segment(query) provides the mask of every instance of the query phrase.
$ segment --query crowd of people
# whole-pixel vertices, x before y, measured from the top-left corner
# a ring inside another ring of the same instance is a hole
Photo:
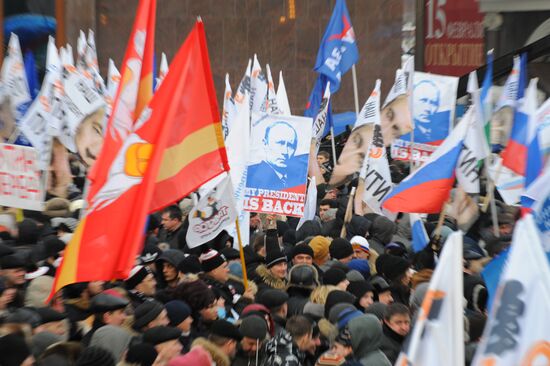
[[[23,211],[23,216],[6,209],[0,216],[0,365],[120,365],[251,366],[394,365],[421,305],[446,236],[457,228],[453,218],[446,216],[438,236],[435,229],[439,215],[428,215],[424,224],[432,242],[416,254],[411,250],[411,230],[407,216],[400,214],[394,222],[384,216],[371,213],[344,220],[350,189],[357,182],[353,180],[338,188],[318,185],[317,216],[297,228],[298,218],[250,213],[249,243],[243,250],[245,266],[242,265],[238,243],[225,231],[200,247],[186,241],[188,218],[193,202],[187,198],[149,217],[143,249],[127,279],[74,283],[49,296],[66,245],[78,223],[82,200],[75,194],[73,200],[56,197],[49,199],[43,212]],[[499,236],[495,236],[489,215],[482,215],[464,236],[464,318],[467,362],[471,359],[486,322],[488,293],[480,273],[486,263],[510,245],[512,231],[518,215],[517,209],[498,203]],[[318,161],[325,172],[330,171],[330,155],[322,151]],[[402,172],[407,166],[392,166],[392,172]]]

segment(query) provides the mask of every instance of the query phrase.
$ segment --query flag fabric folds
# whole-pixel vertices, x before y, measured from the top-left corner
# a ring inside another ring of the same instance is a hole
[[[71,283],[84,281],[126,278],[143,241],[145,221],[148,213],[196,190],[199,186],[228,169],[206,45],[203,23],[198,21],[178,52],[163,83],[125,140],[108,170],[107,179],[90,202],[88,213],[80,223],[67,247],[55,281],[54,292]]]
[[[89,171],[88,176],[90,183],[87,199],[91,200],[106,181],[109,168],[115,159],[125,140],[132,130],[133,125],[140,115],[141,111],[151,98],[153,85],[153,65],[155,26],[156,0],[140,0],[135,20],[126,51],[121,70],[121,80],[112,106],[111,115],[106,127],[102,149],[95,163]]]
[[[409,216],[411,229],[412,241],[412,248],[415,253],[421,251],[429,242],[429,238],[422,220],[419,214],[414,213],[410,213]]]
[[[508,261],[501,276],[496,294],[483,336],[477,348],[477,352],[472,365],[480,366],[484,365],[501,366],[530,365],[541,364],[549,362],[550,338],[550,311],[550,266],[546,258],[533,217],[528,214],[516,224],[513,240],[509,255]]]
[[[428,289],[418,313],[416,322],[411,332],[408,340],[395,365],[402,366],[437,366],[441,365],[454,366],[464,366],[464,361],[463,276],[462,249],[463,245],[462,232],[453,232],[445,243],[437,266],[431,278]]]
[[[447,199],[455,181],[455,170],[459,156],[462,150],[466,134],[469,127],[469,119],[464,118],[459,123],[423,166],[405,179],[389,193],[382,205],[382,207],[395,212],[430,213],[438,213]]]

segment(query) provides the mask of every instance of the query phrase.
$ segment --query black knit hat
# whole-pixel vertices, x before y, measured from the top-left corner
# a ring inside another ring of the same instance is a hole
[[[339,303],[347,303],[352,304],[356,301],[355,296],[348,292],[339,290],[334,290],[328,294],[325,304],[325,318],[329,319],[328,318],[331,308],[335,305]]]
[[[180,262],[177,268],[181,273],[187,274],[191,273],[193,274],[197,274],[203,271],[199,258],[195,255],[188,255]]]
[[[313,259],[314,254],[313,250],[309,245],[302,243],[301,244],[297,244],[297,245],[293,247],[292,252],[292,258],[300,254],[303,254],[311,256]]]
[[[36,308],[35,311],[40,317],[41,321],[40,324],[45,324],[50,322],[54,322],[63,320],[67,318],[67,314],[61,313],[49,307],[43,307],[41,308]]]
[[[237,327],[231,323],[225,320],[219,319],[212,323],[210,329],[210,333],[218,336],[232,339],[238,341],[242,340],[242,336]]]
[[[265,306],[270,309],[272,309],[281,306],[289,300],[289,295],[285,292],[281,290],[275,289],[267,289],[260,292],[256,297],[256,302]]]
[[[115,361],[113,356],[110,351],[108,351],[100,347],[90,346],[82,351],[76,363],[76,366],[115,366]]]
[[[223,265],[226,261],[224,256],[215,250],[212,249],[202,254],[199,258],[202,268],[203,272],[209,272]]]
[[[351,243],[347,240],[343,238],[336,238],[330,243],[329,250],[331,258],[339,260],[353,255],[354,251]]]
[[[148,267],[140,265],[133,267],[130,272],[129,276],[125,281],[125,285],[126,289],[130,290],[133,289],[144,280],[147,276],[147,275],[152,274],[152,272]]]
[[[26,262],[22,256],[21,254],[16,252],[16,253],[0,257],[0,268],[3,269],[8,269],[25,268],[26,264]]]
[[[397,279],[402,275],[406,273],[406,272],[410,267],[410,263],[406,259],[396,256],[390,255],[384,262],[384,275],[388,280],[393,281]]]
[[[182,323],[186,319],[191,315],[192,311],[189,305],[183,301],[179,300],[172,300],[165,304],[165,309],[166,307],[168,317],[170,321],[170,325],[175,327]]]
[[[350,285],[348,286],[347,291],[353,294],[357,299],[361,299],[367,292],[374,292],[374,288],[373,287],[368,281],[364,280],[362,281],[358,281],[350,282]]]
[[[337,285],[341,282],[347,279],[346,274],[342,269],[338,268],[330,268],[330,269],[326,271],[323,275],[323,283],[326,285],[332,285],[336,286]]]
[[[66,245],[63,241],[56,237],[52,236],[44,240],[43,245],[44,253],[44,257],[47,258],[52,257],[56,257],[60,251],[64,250]]]
[[[280,248],[277,238],[274,238],[266,234],[265,238],[266,260],[266,266],[269,268],[279,263],[287,261],[287,257],[283,254]]]
[[[149,329],[144,332],[143,337],[143,342],[155,345],[169,341],[177,339],[181,336],[181,332],[178,328],[165,326],[158,326]]]
[[[134,323],[132,326],[135,330],[139,331],[149,323],[159,316],[164,309],[164,306],[160,303],[156,301],[146,301],[140,305],[135,309],[134,316]]]
[[[151,366],[155,361],[158,355],[158,354],[154,346],[148,343],[139,343],[133,345],[129,347],[126,356],[126,362],[132,364],[136,364],[142,366]]]
[[[259,316],[255,315],[251,315],[242,319],[239,329],[240,332],[243,337],[260,340],[261,341],[265,339],[268,331],[267,324],[265,320]]]
[[[152,243],[146,243],[142,251],[140,256],[140,260],[142,264],[147,264],[155,262],[155,261],[162,252],[158,246]]]
[[[101,313],[125,308],[129,303],[129,301],[121,297],[116,296],[105,293],[100,293],[92,298],[90,307],[90,311],[94,313]]]

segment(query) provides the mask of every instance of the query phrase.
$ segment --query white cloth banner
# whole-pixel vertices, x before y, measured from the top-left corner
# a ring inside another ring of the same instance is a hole
[[[186,236],[187,245],[192,249],[213,239],[226,227],[234,223],[237,216],[234,199],[234,193],[230,176],[226,174],[221,180],[216,178],[219,182],[213,187],[202,193],[200,198],[189,214],[189,227]]]
[[[470,127],[467,132],[463,147],[458,160],[456,170],[456,176],[459,184],[466,193],[476,194],[480,192],[480,172],[479,157],[476,153],[477,148],[476,146],[480,143],[478,134],[479,132],[475,127],[474,116],[475,107],[470,107],[462,119],[467,119],[467,122]]]
[[[38,164],[38,151],[34,148],[9,144],[0,144],[0,206],[5,206],[39,211],[43,210],[44,201],[46,190],[42,172]]]
[[[516,224],[508,261],[501,276],[496,294],[483,336],[477,348],[476,355],[472,364],[476,366],[490,365],[495,366],[546,365],[550,364],[550,305],[550,267],[539,237],[534,219],[531,215],[527,215]]]
[[[299,221],[297,225],[296,230],[298,230],[305,222],[309,220],[313,220],[315,217],[317,205],[317,188],[316,181],[315,177],[311,177],[308,187],[307,192],[306,202],[304,210],[304,215]]]
[[[416,322],[412,330],[407,344],[397,360],[396,365],[421,366],[464,366],[464,361],[463,278],[463,270],[462,255],[463,241],[461,232],[453,232],[445,243],[437,266],[431,278],[430,283],[422,304],[418,311]]]
[[[277,94],[277,102],[279,109],[283,115],[291,115],[291,111],[289,103],[285,85],[283,77],[282,71],[280,71],[279,76],[279,83],[277,89],[276,96]]]

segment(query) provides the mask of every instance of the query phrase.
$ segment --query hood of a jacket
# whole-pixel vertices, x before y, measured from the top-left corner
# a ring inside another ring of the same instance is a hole
[[[396,226],[394,222],[383,216],[379,216],[374,219],[369,231],[370,236],[369,237],[374,239],[385,245],[391,242],[394,235],[396,231]]]
[[[379,320],[375,315],[370,314],[366,314],[356,318],[347,325],[351,336],[353,353],[356,358],[360,359],[366,356],[370,353],[379,349],[381,344],[382,334],[382,326]]]

